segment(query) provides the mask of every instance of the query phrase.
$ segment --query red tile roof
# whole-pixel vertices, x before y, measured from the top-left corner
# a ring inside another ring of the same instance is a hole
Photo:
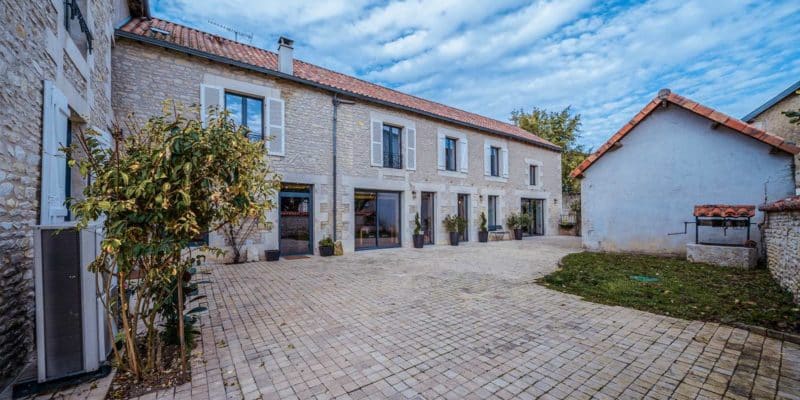
[[[759,210],[766,211],[800,211],[800,195],[769,203],[759,206]]]
[[[694,216],[699,217],[753,217],[755,214],[755,205],[733,205],[711,204],[709,205],[696,205],[694,208]]]
[[[754,127],[742,121],[724,114],[672,92],[667,89],[662,89],[657,96],[606,142],[571,172],[570,177],[581,177],[590,166],[611,149],[637,125],[652,113],[661,104],[667,102],[688,110],[726,127],[765,143],[791,154],[800,154],[800,147],[786,141],[782,138],[768,133],[763,130]]]
[[[514,125],[413,96],[295,59],[293,66],[294,75],[281,74],[278,70],[278,57],[276,53],[230,40],[168,21],[155,18],[134,18],[118,29],[116,33],[118,37],[124,37],[178,50],[197,52],[221,62],[232,62],[246,68],[253,67],[263,72],[309,84],[320,85],[327,89],[334,90],[364,98],[388,105],[406,109],[472,128],[522,141],[560,152],[560,147]],[[168,35],[152,31],[151,26],[171,33]]]

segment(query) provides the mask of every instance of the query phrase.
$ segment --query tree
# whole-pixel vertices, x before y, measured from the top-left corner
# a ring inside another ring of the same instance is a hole
[[[552,112],[535,107],[528,114],[522,109],[511,111],[511,121],[517,126],[555,144],[562,147],[562,184],[564,192],[580,192],[580,185],[577,180],[569,176],[570,172],[580,164],[589,155],[589,150],[578,143],[580,137],[581,118],[579,114],[573,115],[570,106],[558,112]]]
[[[125,133],[119,126],[113,129],[111,146],[102,146],[96,131],[78,132],[76,144],[66,149],[70,166],[77,166],[82,176],[89,178],[81,199],[71,199],[71,208],[81,228],[101,220],[104,231],[100,254],[89,268],[104,278],[101,290],[109,301],[106,305],[109,319],[119,318],[124,349],[114,349],[115,364],[140,379],[162,367],[155,362],[161,348],[157,320],[173,299],[177,299],[177,319],[182,369],[186,371],[184,283],[194,271],[193,266],[202,262],[205,251],[221,255],[221,250],[204,246],[201,251],[192,251],[188,244],[201,234],[237,224],[248,219],[264,220],[266,212],[274,207],[272,199],[278,184],[278,177],[270,170],[264,142],[251,142],[246,136],[247,130],[212,109],[205,127],[199,120],[185,117],[183,107],[165,101],[163,115],[150,118],[142,127],[130,122]],[[110,281],[117,281],[120,287],[115,298]]]

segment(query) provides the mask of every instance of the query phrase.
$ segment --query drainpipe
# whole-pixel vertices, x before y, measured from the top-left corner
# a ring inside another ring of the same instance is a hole
[[[338,108],[340,104],[355,104],[353,101],[343,100],[338,97],[338,93],[334,92],[332,99],[333,108],[332,127],[332,174],[333,196],[332,210],[333,214],[333,240],[337,241],[337,196],[338,192],[337,185],[337,132]]]

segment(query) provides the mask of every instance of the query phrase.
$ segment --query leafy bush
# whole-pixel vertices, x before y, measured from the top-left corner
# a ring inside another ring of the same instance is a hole
[[[485,213],[482,211],[480,214],[480,231],[484,232],[488,231],[487,224],[487,219]]]
[[[447,232],[460,232],[466,229],[466,221],[465,219],[455,215],[447,215],[443,220],[443,224]]]
[[[318,242],[318,246],[321,247],[332,247],[334,246],[334,242],[331,237],[330,238],[329,236],[322,239]]]
[[[414,231],[414,235],[420,235],[421,230],[421,226],[419,214],[420,213],[416,213],[415,216],[415,222],[414,220],[415,226]]]

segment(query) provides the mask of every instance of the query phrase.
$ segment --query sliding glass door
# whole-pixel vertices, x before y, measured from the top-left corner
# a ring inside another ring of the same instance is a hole
[[[360,190],[356,190],[354,195],[355,227],[355,250],[378,248],[398,247],[401,243],[400,226],[400,192],[387,192]]]
[[[544,204],[544,200],[540,199],[535,199],[521,198],[521,213],[527,214],[531,216],[531,223],[527,226],[523,226],[523,233],[525,236],[542,235],[544,234],[544,228],[543,224],[544,220],[543,216]]]
[[[434,222],[435,218],[434,213],[435,206],[434,197],[434,193],[430,192],[421,192],[421,210],[420,214],[424,244],[434,244]]]

